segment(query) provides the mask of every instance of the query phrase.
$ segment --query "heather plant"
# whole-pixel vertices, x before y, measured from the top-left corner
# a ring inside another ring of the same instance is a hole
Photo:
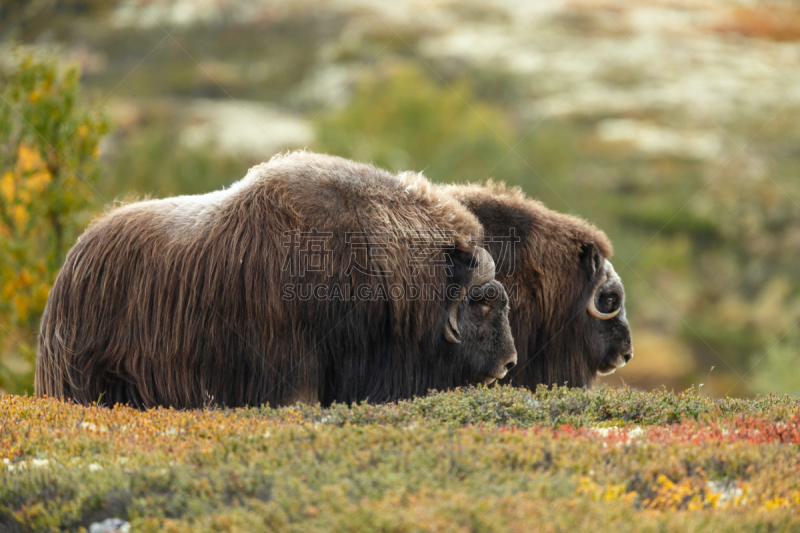
[[[96,201],[94,186],[98,173],[99,142],[108,129],[108,121],[98,109],[86,110],[80,104],[79,71],[77,67],[59,65],[56,60],[42,55],[20,53],[15,56],[10,69],[3,74],[2,101],[0,105],[0,278],[0,344],[3,356],[0,360],[0,388],[12,391],[32,390],[33,361],[35,354],[35,331],[53,281],[67,251],[88,220],[89,209]]]
[[[550,531],[596,530],[635,531],[772,531],[797,529],[800,492],[795,468],[800,458],[800,418],[797,398],[772,396],[749,400],[713,400],[691,390],[679,394],[621,389],[540,388],[537,392],[497,386],[462,389],[387,405],[292,406],[276,408],[182,410],[85,407],[50,399],[6,395],[0,401],[0,528],[16,531],[76,531],[111,517],[129,521],[134,531],[525,531],[538,524]]]

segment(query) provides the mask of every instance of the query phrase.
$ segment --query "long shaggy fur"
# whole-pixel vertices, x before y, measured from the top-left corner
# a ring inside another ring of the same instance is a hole
[[[555,212],[545,207],[541,202],[528,198],[521,190],[490,181],[485,185],[458,185],[443,187],[444,191],[456,198],[475,214],[484,228],[487,248],[493,256],[497,266],[496,278],[506,287],[511,299],[510,323],[518,355],[518,364],[504,381],[534,389],[539,384],[581,387],[590,385],[594,380],[599,368],[631,348],[630,331],[623,312],[612,321],[597,321],[585,311],[601,273],[591,270],[592,252],[608,259],[614,251],[605,233],[580,218]],[[506,238],[513,234],[520,242],[508,245]]]
[[[442,333],[447,300],[362,301],[346,291],[364,283],[370,286],[455,283],[465,286],[469,281],[471,252],[481,240],[481,226],[469,211],[415,172],[397,175],[342,159],[296,151],[255,167],[229,189],[208,194],[146,201],[122,206],[95,220],[71,249],[52,289],[41,324],[35,383],[36,394],[92,403],[190,408],[213,404],[227,406],[368,400],[387,401],[468,383],[484,370],[464,364],[468,343],[443,345]],[[295,231],[301,247],[311,245],[307,232],[331,233],[325,243],[333,274],[308,270],[302,280],[292,275],[287,260],[287,241]],[[468,256],[451,270],[422,268],[414,277],[408,256],[410,239],[422,240],[422,246]],[[281,287],[299,283],[340,283],[345,300],[285,300]],[[347,241],[347,231],[366,235],[369,246],[388,243],[380,254],[369,254]],[[344,271],[358,253],[379,275]]]

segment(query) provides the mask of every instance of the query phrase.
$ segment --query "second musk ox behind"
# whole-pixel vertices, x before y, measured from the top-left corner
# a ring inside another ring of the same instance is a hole
[[[520,189],[490,182],[485,185],[456,185],[444,187],[444,191],[456,198],[478,217],[485,230],[485,246],[491,253],[497,266],[497,279],[503,283],[511,297],[510,321],[519,357],[519,364],[505,379],[512,384],[533,388],[541,384],[580,387],[591,385],[598,374],[608,374],[625,365],[633,355],[631,332],[626,318],[624,288],[610,261],[612,247],[605,233],[579,218],[551,211],[538,201],[527,198]]]
[[[210,404],[233,406],[306,402],[389,401],[446,388],[501,379],[517,360],[508,320],[508,298],[501,284],[494,280],[494,262],[481,246],[481,225],[469,211],[416,173],[395,174],[335,157],[296,151],[255,167],[229,189],[206,194],[140,202],[116,208],[94,222],[71,249],[53,287],[42,320],[38,350],[35,393],[87,403],[194,408]]]

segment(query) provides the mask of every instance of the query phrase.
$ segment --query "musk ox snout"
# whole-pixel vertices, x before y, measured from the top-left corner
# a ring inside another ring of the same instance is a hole
[[[597,374],[603,376],[613,374],[616,370],[625,366],[630,361],[633,356],[633,351],[631,350],[630,352],[617,354],[615,357],[611,357],[598,368]]]
[[[624,367],[633,357],[633,350],[630,329],[626,320],[622,320],[619,324],[614,325],[614,330],[608,335],[606,335],[609,339],[605,358],[598,369],[598,375],[608,375],[613,373],[618,369]]]

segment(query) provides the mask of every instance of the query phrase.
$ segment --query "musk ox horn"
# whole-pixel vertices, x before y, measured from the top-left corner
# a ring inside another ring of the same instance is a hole
[[[590,315],[601,320],[609,320],[615,317],[620,313],[622,306],[619,307],[615,310],[609,313],[604,313],[598,310],[595,303],[597,296],[597,294],[601,287],[609,281],[609,268],[610,264],[606,262],[604,275],[595,288],[588,304],[587,309]],[[613,273],[613,266],[612,271]]]
[[[444,336],[449,343],[457,344],[461,342],[458,337],[460,334],[457,320],[458,308],[466,293],[466,292],[463,288],[461,295],[456,301],[454,301],[451,305],[447,322],[445,323],[444,332]]]
[[[476,247],[474,254],[477,264],[472,274],[470,285],[468,291],[474,287],[482,285],[495,277],[495,264],[493,259],[487,250],[481,247]]]
[[[444,336],[448,342],[455,344],[460,343],[460,332],[458,326],[458,309],[461,303],[470,291],[475,287],[480,286],[489,281],[495,277],[495,263],[488,251],[481,247],[476,247],[473,255],[476,261],[476,265],[472,272],[472,274],[468,288],[462,289],[460,297],[452,302],[444,329]]]

